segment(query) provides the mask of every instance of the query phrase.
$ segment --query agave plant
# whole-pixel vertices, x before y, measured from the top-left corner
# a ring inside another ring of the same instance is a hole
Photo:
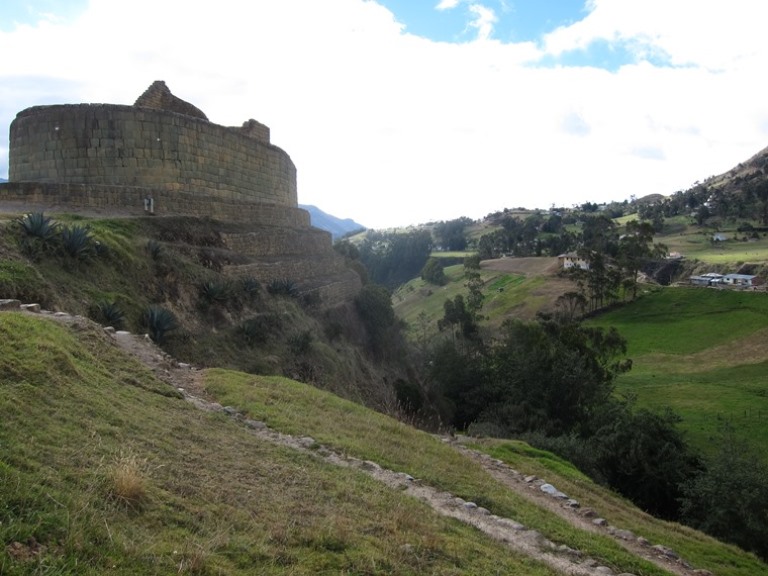
[[[124,313],[117,303],[103,300],[96,303],[95,308],[96,308],[95,312],[96,320],[106,326],[111,326],[116,329],[122,329],[124,325],[125,319]]]
[[[260,293],[261,289],[261,285],[259,281],[255,278],[251,276],[246,277],[242,278],[241,283],[242,288],[247,297],[251,298],[255,298]]]
[[[284,296],[297,297],[299,294],[298,286],[292,280],[286,279],[277,279],[270,282],[267,288],[268,292],[273,295],[280,295]]]
[[[54,223],[50,217],[47,217],[41,212],[27,214],[15,222],[23,232],[23,236],[21,240],[21,248],[28,256],[35,260],[41,257],[43,253],[51,251],[55,249],[59,228],[58,224]]]
[[[199,285],[199,293],[202,300],[208,305],[225,303],[232,297],[232,290],[230,284],[224,281],[208,280]]]
[[[174,314],[168,309],[158,306],[151,306],[145,311],[143,320],[153,341],[158,344],[162,343],[167,333],[179,327]]]
[[[95,252],[94,240],[91,234],[90,227],[85,225],[72,225],[71,227],[67,226],[62,227],[60,235],[61,245],[66,254],[77,260],[85,260],[92,256]]]
[[[33,213],[29,213],[20,218],[17,222],[27,236],[39,238],[46,242],[54,239],[58,232],[58,224],[53,221],[51,217],[46,217],[43,212],[37,212]]]

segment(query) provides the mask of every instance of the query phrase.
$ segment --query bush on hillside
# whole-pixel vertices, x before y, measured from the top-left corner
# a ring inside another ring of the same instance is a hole
[[[88,259],[96,254],[96,245],[89,226],[80,225],[62,226],[59,234],[62,249],[66,255],[78,261],[83,261]]]
[[[198,287],[198,291],[201,301],[205,306],[220,305],[226,304],[233,297],[233,292],[231,284],[225,280],[208,280],[201,283]]]
[[[167,333],[178,328],[178,323],[174,314],[168,309],[158,306],[151,306],[145,311],[143,319],[144,325],[148,330],[150,336],[155,343],[160,344],[163,342]]]
[[[59,225],[53,221],[50,217],[46,217],[43,212],[36,212],[27,214],[16,221],[23,234],[21,241],[21,247],[23,252],[32,259],[37,259],[41,257],[43,253],[54,251],[59,231]]]
[[[435,285],[442,286],[446,284],[447,280],[442,263],[439,258],[430,258],[421,270],[421,278],[425,281]]]
[[[163,246],[157,240],[151,239],[147,241],[145,249],[151,258],[156,261],[159,260],[163,253]]]
[[[297,284],[289,279],[285,278],[283,279],[277,279],[273,280],[268,284],[267,288],[268,294],[279,296],[298,297],[299,291]]]
[[[758,554],[764,560],[768,560],[768,485],[768,468],[760,456],[751,452],[745,444],[726,434],[719,443],[722,447],[718,454],[707,463],[707,468],[682,485],[682,520],[693,527]]]
[[[383,286],[375,284],[366,284],[355,299],[355,306],[368,334],[368,349],[375,357],[384,358],[397,352],[401,343],[400,324],[392,307],[391,296],[388,290]]]
[[[102,300],[97,302],[92,306],[89,314],[92,319],[105,326],[111,326],[117,330],[123,329],[125,321],[125,316],[123,311],[117,302]]]

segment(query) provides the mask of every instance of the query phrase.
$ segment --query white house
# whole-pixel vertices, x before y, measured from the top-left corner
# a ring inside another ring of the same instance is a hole
[[[589,261],[579,256],[575,253],[565,253],[558,256],[558,261],[561,269],[568,270],[576,267],[582,270],[589,270],[590,266]]]
[[[722,279],[723,283],[730,286],[740,286],[751,287],[760,284],[760,280],[757,276],[742,274],[725,274]]]

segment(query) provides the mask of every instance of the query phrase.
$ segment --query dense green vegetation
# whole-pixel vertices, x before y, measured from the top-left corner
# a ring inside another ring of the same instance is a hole
[[[589,325],[615,329],[626,338],[633,369],[616,375],[610,384],[612,401],[601,409],[593,397],[587,404],[598,417],[578,430],[558,429],[559,420],[546,406],[551,381],[576,394],[580,388],[566,385],[580,363],[559,349],[560,341],[543,345],[530,336],[534,325],[518,324],[511,339],[518,346],[531,339],[531,347],[518,354],[503,346],[505,332],[488,332],[486,317],[465,312],[469,287],[456,266],[442,292],[432,295],[413,281],[394,295],[398,313],[410,320],[413,337],[424,349],[433,342],[431,384],[443,418],[457,427],[494,436],[525,437],[570,459],[591,475],[657,513],[679,518],[766,555],[762,535],[768,528],[768,513],[759,496],[740,502],[724,497],[725,488],[714,496],[712,486],[738,486],[742,494],[759,495],[768,474],[764,466],[768,444],[764,425],[768,413],[762,376],[768,359],[760,343],[768,302],[762,293],[680,289],[649,293],[646,284],[639,290],[638,275],[645,264],[665,251],[658,239],[677,248],[690,229],[702,226],[673,217],[666,237],[654,228],[666,226],[662,218],[646,225],[628,216],[615,223],[602,216],[577,216],[579,229],[569,231],[591,268],[574,274],[575,290],[565,292],[548,308],[560,321],[577,319],[584,311],[600,312],[604,306],[647,294],[636,302],[593,317]],[[505,299],[512,301],[524,295],[509,276],[483,273],[483,313],[498,296],[492,291],[503,285]],[[711,229],[703,228],[693,235],[701,245],[697,255],[715,264],[747,241],[739,238],[735,246],[711,242]],[[731,459],[736,480],[730,484],[721,481],[723,468],[719,454],[725,435],[745,444],[740,457]],[[430,320],[442,312],[437,326],[452,327],[448,341],[432,340],[427,336]],[[536,240],[542,233],[542,218],[537,216],[523,226]],[[513,363],[517,372],[502,377],[489,366]],[[696,261],[671,266],[668,275],[696,268]],[[580,411],[567,407],[567,393],[555,396],[567,412],[577,418]],[[737,510],[750,508],[749,521],[739,522]],[[541,362],[535,361],[543,349],[556,351]],[[568,371],[549,378],[562,360]],[[762,240],[756,237],[748,242],[750,250],[758,250]],[[704,519],[702,502],[706,502],[711,516]],[[645,480],[645,476],[666,479],[660,483]],[[740,270],[741,263],[733,262],[730,271]],[[532,280],[520,275],[518,282]],[[532,389],[524,388],[530,377]],[[503,215],[501,223],[514,216]],[[442,299],[442,311],[435,305]]]
[[[380,408],[385,406],[392,389],[384,380],[397,381],[407,369],[399,362],[388,362],[378,346],[387,327],[374,322],[365,323],[359,310],[370,311],[351,302],[333,311],[327,309],[294,278],[276,278],[262,286],[252,277],[234,278],[221,273],[225,266],[244,262],[244,256],[228,250],[222,241],[222,233],[244,231],[239,225],[189,218],[144,218],[86,219],[77,215],[32,213],[0,219],[0,296],[38,303],[45,309],[69,311],[128,331],[147,333],[177,359],[201,366],[224,366],[256,373],[288,375]],[[398,335],[389,334],[393,347]]]

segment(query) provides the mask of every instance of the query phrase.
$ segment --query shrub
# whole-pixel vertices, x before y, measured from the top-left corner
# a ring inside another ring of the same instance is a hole
[[[50,217],[46,217],[43,212],[28,213],[17,221],[17,222],[27,236],[39,238],[46,242],[54,239],[58,233],[58,224],[54,223]]]
[[[305,293],[301,297],[301,304],[304,308],[309,309],[315,309],[319,308],[322,302],[322,299],[319,291],[315,290],[315,291]]]
[[[298,297],[299,293],[296,283],[288,279],[276,279],[271,281],[267,287],[267,291],[272,295],[277,295],[293,297]]]
[[[150,256],[154,260],[158,260],[162,256],[163,252],[163,246],[155,240],[151,239],[147,243],[145,249]]]
[[[112,466],[108,475],[108,493],[115,501],[132,508],[140,507],[146,498],[146,483],[143,473],[146,462],[140,459],[133,454],[127,454],[121,453]]]
[[[258,296],[261,290],[261,285],[259,281],[255,278],[251,276],[246,277],[242,278],[241,283],[242,289],[245,294],[247,298],[254,298]]]
[[[34,259],[39,258],[43,253],[54,249],[58,234],[58,224],[54,223],[50,217],[45,217],[42,212],[27,214],[16,221],[17,225],[22,229],[24,235],[21,242],[22,250],[29,256]]]
[[[438,258],[430,258],[422,269],[421,272],[421,278],[429,283],[441,286],[447,284],[447,279],[445,275],[443,266]]]
[[[165,308],[157,306],[151,306],[145,311],[144,318],[144,323],[148,330],[151,338],[158,344],[162,343],[167,333],[177,328],[178,324],[176,318],[172,312]]]
[[[86,260],[95,254],[94,242],[89,226],[79,225],[74,225],[70,227],[62,227],[60,234],[60,239],[62,248],[67,255],[77,260]]]
[[[117,303],[102,300],[95,304],[95,308],[92,312],[91,317],[102,325],[111,326],[118,330],[123,328],[125,320],[124,313]]]
[[[238,327],[238,331],[246,342],[250,345],[265,342],[270,334],[279,329],[281,325],[281,321],[279,316],[274,314],[261,314],[243,321]]]
[[[209,280],[199,285],[199,294],[204,303],[208,305],[223,304],[227,302],[232,296],[232,289],[230,284],[225,281]]]
[[[306,330],[298,334],[291,336],[288,341],[291,352],[296,355],[304,355],[310,351],[313,338],[312,331]]]

